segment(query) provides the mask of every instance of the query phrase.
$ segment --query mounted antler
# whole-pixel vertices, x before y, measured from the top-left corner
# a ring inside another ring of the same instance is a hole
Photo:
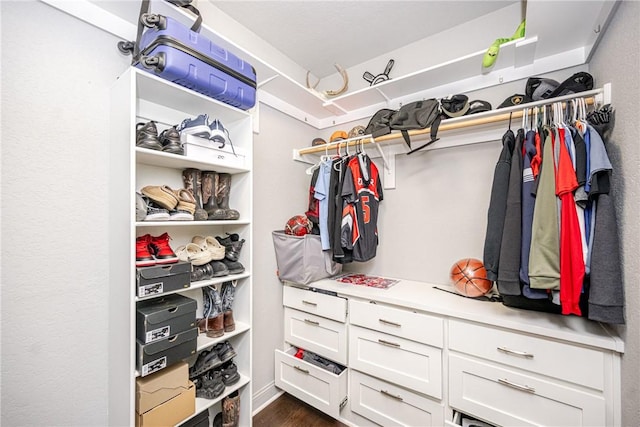
[[[333,97],[341,94],[347,91],[349,79],[346,70],[336,63],[334,65],[337,70],[343,78],[343,86],[338,90],[327,90],[319,93],[326,97]],[[319,79],[312,87],[309,80],[310,72],[308,70],[306,78],[306,85],[310,90],[317,91],[315,90],[319,83]]]

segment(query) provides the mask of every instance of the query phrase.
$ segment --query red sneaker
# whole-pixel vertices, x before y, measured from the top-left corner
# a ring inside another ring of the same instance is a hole
[[[150,246],[151,251],[155,257],[156,264],[164,264],[175,263],[179,261],[178,257],[176,255],[171,248],[169,244],[170,237],[166,232],[160,236],[151,237]]]
[[[147,234],[136,239],[136,267],[141,267],[152,266],[156,264],[156,260],[149,250],[149,246],[151,242],[151,235]]]

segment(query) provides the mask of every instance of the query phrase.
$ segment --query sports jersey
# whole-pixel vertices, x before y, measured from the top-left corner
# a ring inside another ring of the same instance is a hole
[[[372,259],[376,254],[378,242],[377,224],[379,204],[383,198],[382,188],[377,167],[365,153],[355,156],[348,162],[341,193],[344,201],[341,232],[341,242],[343,247],[352,250],[353,260],[363,262]]]

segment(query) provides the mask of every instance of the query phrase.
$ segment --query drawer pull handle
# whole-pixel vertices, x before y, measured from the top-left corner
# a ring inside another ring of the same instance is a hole
[[[296,365],[292,366],[297,370],[306,374],[309,374],[309,371],[306,369],[304,369]]]
[[[315,326],[319,326],[319,322],[308,319],[304,319],[304,322],[308,324],[314,325]]]
[[[314,307],[317,306],[317,303],[312,302],[304,300],[302,300],[302,303],[307,305],[314,306]]]
[[[534,355],[533,354],[521,351],[513,350],[509,349],[505,347],[497,347],[497,350],[507,354],[515,355],[530,359],[534,357]]]
[[[526,385],[522,385],[511,382],[506,379],[498,379],[498,382],[504,385],[523,391],[531,393],[535,393],[535,389],[532,387]]]
[[[393,347],[400,348],[400,344],[387,341],[386,340],[378,339],[378,341],[379,343],[384,345]]]
[[[400,395],[396,395],[392,394],[389,392],[385,390],[380,390],[381,393],[387,396],[400,401],[403,401],[403,399]]]
[[[379,321],[380,322],[384,324],[392,326],[401,327],[402,325],[398,323],[390,321],[380,318]]]

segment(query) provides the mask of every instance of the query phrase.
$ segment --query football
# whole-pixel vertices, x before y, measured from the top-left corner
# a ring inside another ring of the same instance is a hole
[[[452,267],[450,273],[451,282],[458,293],[470,297],[479,297],[484,295],[491,290],[493,283],[487,277],[486,270],[483,264],[480,260],[472,258],[458,260]]]
[[[284,233],[290,235],[299,236],[303,236],[310,233],[312,229],[313,225],[306,215],[295,215],[288,220],[285,226]]]

